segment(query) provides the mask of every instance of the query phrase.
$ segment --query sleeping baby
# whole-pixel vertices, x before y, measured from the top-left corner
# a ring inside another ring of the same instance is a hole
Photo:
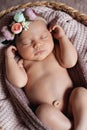
[[[1,31],[2,31],[3,36],[8,39],[6,40],[11,40],[15,39],[15,45],[11,45],[11,44],[6,48],[5,53],[5,57],[6,75],[9,82],[15,86],[20,88],[24,87],[24,90],[30,102],[31,106],[32,106],[36,109],[34,111],[36,115],[45,125],[54,130],[87,130],[87,91],[84,87],[80,86],[75,87],[74,89],[73,83],[67,71],[67,68],[72,68],[70,67],[76,66],[75,65],[77,61],[77,53],[74,47],[70,41],[67,37],[64,31],[61,26],[57,25],[50,24],[49,28],[47,27],[47,23],[45,19],[35,14],[33,10],[29,9],[27,9],[23,12],[19,12],[15,14],[13,20],[11,24],[7,26],[4,26]],[[20,57],[18,61],[15,60],[16,52],[20,55]],[[57,43],[54,43],[54,42],[53,38],[57,40]],[[7,32],[9,35],[6,34],[6,30]]]

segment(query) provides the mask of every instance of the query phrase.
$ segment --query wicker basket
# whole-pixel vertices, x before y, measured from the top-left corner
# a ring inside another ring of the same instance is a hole
[[[0,18],[1,18],[5,15],[12,11],[19,9],[22,9],[27,7],[38,6],[45,6],[51,8],[55,10],[60,10],[65,12],[72,16],[73,18],[82,23],[85,25],[87,25],[87,15],[83,13],[82,13],[75,9],[71,7],[66,5],[66,4],[59,2],[53,2],[55,1],[51,2],[43,1],[42,2],[38,1],[36,2],[28,2],[28,3],[15,6],[9,8],[0,12]]]
[[[38,6],[42,6],[51,8],[55,10],[59,10],[63,11],[67,13],[72,17],[78,21],[85,25],[87,25],[87,15],[79,12],[79,11],[71,7],[70,7],[63,3],[57,2],[53,2],[41,1],[43,2],[37,1],[39,2],[31,2],[24,4],[15,6],[7,9],[0,12],[0,19],[7,14],[11,12],[16,10],[21,9],[28,7]],[[45,129],[41,126],[38,130],[47,130]],[[19,107],[20,109],[19,102],[16,102],[19,104],[17,104]],[[15,98],[14,100],[16,100]],[[26,114],[25,112],[24,114]],[[35,127],[36,129],[36,126]]]

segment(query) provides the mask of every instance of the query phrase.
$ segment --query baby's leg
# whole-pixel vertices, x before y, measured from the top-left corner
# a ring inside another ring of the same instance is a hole
[[[77,87],[79,88],[75,88],[72,92],[70,98],[70,107],[69,107],[73,115],[74,121],[74,130],[87,130],[87,89],[82,87]]]
[[[70,130],[71,128],[71,122],[70,121],[63,113],[53,106],[48,104],[43,104],[41,105],[37,108],[36,113],[37,117],[47,126],[50,128],[52,128],[54,130]]]

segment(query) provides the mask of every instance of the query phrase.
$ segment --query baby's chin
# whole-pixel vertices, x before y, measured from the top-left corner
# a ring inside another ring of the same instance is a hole
[[[52,52],[51,51],[47,53],[46,51],[38,53],[34,55],[32,56],[34,57],[26,57],[28,58],[23,57],[24,60],[33,61],[41,61],[46,59]]]
[[[47,56],[43,56],[45,57],[39,57],[35,60],[37,61],[41,61],[47,58]]]
[[[50,54],[45,54],[47,55],[40,55],[34,60],[38,61],[41,61],[46,59]]]
[[[23,58],[23,60],[30,61],[41,61],[45,59],[46,59],[47,56],[42,57],[41,55],[40,57],[34,58]]]

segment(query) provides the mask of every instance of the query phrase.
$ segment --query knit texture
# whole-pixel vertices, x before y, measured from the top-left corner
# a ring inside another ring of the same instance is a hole
[[[13,86],[6,80],[5,75],[4,53],[4,47],[1,43],[0,46],[0,128],[2,128],[2,130],[51,130],[45,126],[35,115],[29,105],[29,101],[26,96],[23,90],[19,88],[16,88]],[[75,47],[78,53],[78,61],[75,67],[68,69],[68,71],[72,79],[75,84],[81,86],[82,84],[85,88],[87,85],[87,42],[87,27],[73,19],[73,18],[66,13],[60,11],[56,11],[50,8],[44,7],[33,7],[34,10],[46,19],[49,24],[52,20],[54,23],[54,24],[58,24],[62,26],[65,31],[66,34],[71,41]]]

